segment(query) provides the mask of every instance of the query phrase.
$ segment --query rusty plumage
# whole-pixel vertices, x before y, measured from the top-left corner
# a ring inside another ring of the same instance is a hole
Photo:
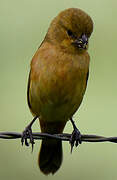
[[[39,116],[40,124],[42,132],[55,133],[62,133],[65,125],[68,120],[72,117],[79,107],[82,101],[86,88],[89,69],[89,63],[90,59],[89,55],[87,51],[88,44],[88,40],[93,30],[93,23],[89,15],[88,15],[83,11],[79,9],[75,8],[71,8],[61,12],[57,17],[55,17],[51,24],[43,42],[31,61],[31,68],[29,80],[28,85],[28,101],[29,107],[31,111],[34,116]],[[61,142],[57,143],[56,141],[49,140],[47,141],[43,141],[40,153],[39,160],[39,166],[44,174],[55,173],[59,168],[61,164],[62,160],[62,147]],[[55,151],[57,150],[58,154]]]

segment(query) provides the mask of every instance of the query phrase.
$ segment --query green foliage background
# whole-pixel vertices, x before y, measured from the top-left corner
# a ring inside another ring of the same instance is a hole
[[[22,131],[32,118],[27,105],[26,97],[27,83],[30,61],[33,55],[44,37],[51,20],[62,10],[71,7],[77,7],[86,11],[92,18],[94,22],[94,31],[90,40],[89,52],[91,57],[90,72],[90,76],[86,93],[82,104],[79,110],[74,116],[77,124],[79,126],[82,133],[95,134],[109,136],[117,136],[117,2],[114,0],[87,0],[38,0],[0,0],[0,131]],[[30,180],[35,179],[45,180],[45,178],[58,180],[62,179],[69,180],[74,179],[85,180],[89,180],[93,179],[98,180],[117,180],[117,145],[109,143],[84,143],[77,149],[74,150],[71,156],[70,149],[69,143],[64,142],[63,146],[64,152],[64,158],[62,166],[58,173],[52,176],[45,177],[39,170],[37,164],[37,157],[40,146],[40,142],[36,142],[33,154],[31,152],[31,148],[22,147],[19,140],[0,140],[0,179],[7,180]],[[66,127],[65,132],[71,132],[72,128],[69,122]],[[40,131],[38,122],[34,126],[34,131]]]

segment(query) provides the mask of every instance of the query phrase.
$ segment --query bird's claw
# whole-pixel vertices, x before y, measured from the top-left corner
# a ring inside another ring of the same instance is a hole
[[[32,133],[32,130],[30,126],[27,126],[23,132],[22,135],[21,141],[22,145],[23,145],[25,141],[25,145],[28,146],[29,146],[29,143],[32,145],[32,150],[33,152],[34,144],[35,144]],[[28,143],[28,139],[30,139],[30,140]]]
[[[81,135],[80,131],[76,128],[75,128],[72,133],[70,140],[71,148],[71,154],[74,146],[75,145],[76,147],[83,142],[81,140]]]

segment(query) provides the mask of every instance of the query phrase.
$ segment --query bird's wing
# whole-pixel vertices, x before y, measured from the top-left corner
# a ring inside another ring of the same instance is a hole
[[[88,70],[86,78],[86,88],[87,86],[89,75],[89,70]]]
[[[31,106],[29,94],[30,88],[30,79],[31,75],[31,71],[30,69],[28,80],[27,93],[27,99],[28,105],[31,111],[31,108],[32,110]],[[39,49],[42,45],[44,41],[45,40],[43,40],[38,48]]]
[[[30,83],[30,77],[31,71],[30,71],[28,80],[27,93],[27,100],[29,108],[31,109],[31,107],[29,95]]]

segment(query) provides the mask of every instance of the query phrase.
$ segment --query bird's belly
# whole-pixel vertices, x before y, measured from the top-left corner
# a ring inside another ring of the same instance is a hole
[[[46,85],[43,84],[44,82],[38,87],[37,88],[37,84],[33,84],[34,88],[33,94],[31,100],[32,109],[33,113],[37,115],[42,117],[44,119],[49,122],[56,121],[67,121],[76,111],[80,105],[85,91],[84,82],[83,83],[84,80],[79,78],[72,79],[68,77],[66,80],[61,79],[61,78],[55,81],[52,80],[48,82],[46,82]],[[37,91],[34,93],[35,89]]]
[[[68,98],[67,96],[63,99],[64,98],[59,96],[60,99],[61,100],[55,103],[53,100],[53,98],[48,100],[47,102],[42,105],[41,114],[41,116],[44,118],[42,119],[46,119],[46,121],[67,121],[76,111],[80,105],[81,101],[82,101],[82,97],[78,97],[78,100],[77,97],[79,95],[75,94],[71,97],[69,93]]]

